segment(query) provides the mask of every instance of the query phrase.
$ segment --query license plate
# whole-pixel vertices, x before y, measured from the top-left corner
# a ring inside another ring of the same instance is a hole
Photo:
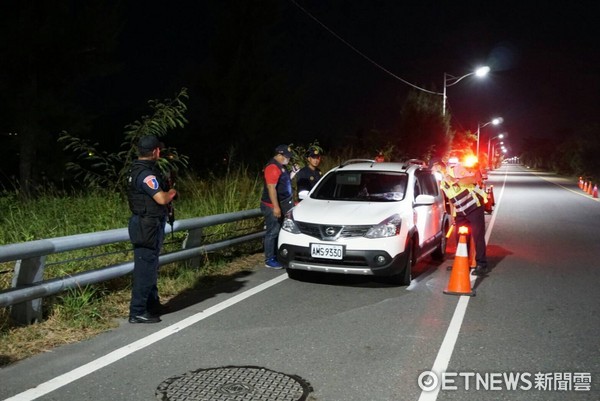
[[[343,259],[343,246],[339,245],[317,244],[313,243],[311,246],[311,256],[315,258],[334,259],[339,260]]]

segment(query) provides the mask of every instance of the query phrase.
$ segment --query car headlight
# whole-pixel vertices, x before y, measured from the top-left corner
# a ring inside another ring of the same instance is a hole
[[[394,214],[380,223],[370,228],[365,235],[365,237],[370,238],[381,238],[390,237],[394,236],[399,235],[401,226],[401,219],[398,214]]]
[[[288,212],[285,217],[282,224],[281,228],[286,231],[295,234],[300,234],[301,232],[298,227],[293,218],[293,214],[292,212]]]

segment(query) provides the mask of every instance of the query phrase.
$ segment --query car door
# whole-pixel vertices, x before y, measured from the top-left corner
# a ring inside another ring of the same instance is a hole
[[[442,228],[443,209],[438,201],[440,196],[439,189],[434,176],[428,172],[418,172],[415,176],[415,182],[414,195],[415,199],[419,194],[431,195],[437,200],[431,205],[425,205],[415,206],[416,219],[416,223],[420,236],[420,246],[432,240],[435,236]]]

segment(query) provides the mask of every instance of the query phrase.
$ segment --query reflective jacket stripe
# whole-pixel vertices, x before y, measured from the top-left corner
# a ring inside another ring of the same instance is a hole
[[[462,213],[460,214],[466,215],[473,211],[479,206],[479,202],[476,195],[468,189],[464,189],[464,190],[460,192],[454,197],[449,199],[453,202],[457,213]]]
[[[466,215],[481,205],[475,191],[458,185],[451,185],[446,181],[442,181],[442,189],[445,193],[447,197],[452,203],[454,207],[455,213],[459,213],[462,215]]]

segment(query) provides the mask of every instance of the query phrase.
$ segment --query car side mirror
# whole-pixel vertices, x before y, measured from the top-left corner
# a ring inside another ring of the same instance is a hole
[[[414,202],[414,206],[423,206],[425,205],[430,206],[434,204],[435,202],[435,197],[431,195],[422,194],[417,196]]]
[[[298,197],[300,201],[301,200],[305,199],[308,195],[309,191],[307,190],[303,190],[298,193]]]

